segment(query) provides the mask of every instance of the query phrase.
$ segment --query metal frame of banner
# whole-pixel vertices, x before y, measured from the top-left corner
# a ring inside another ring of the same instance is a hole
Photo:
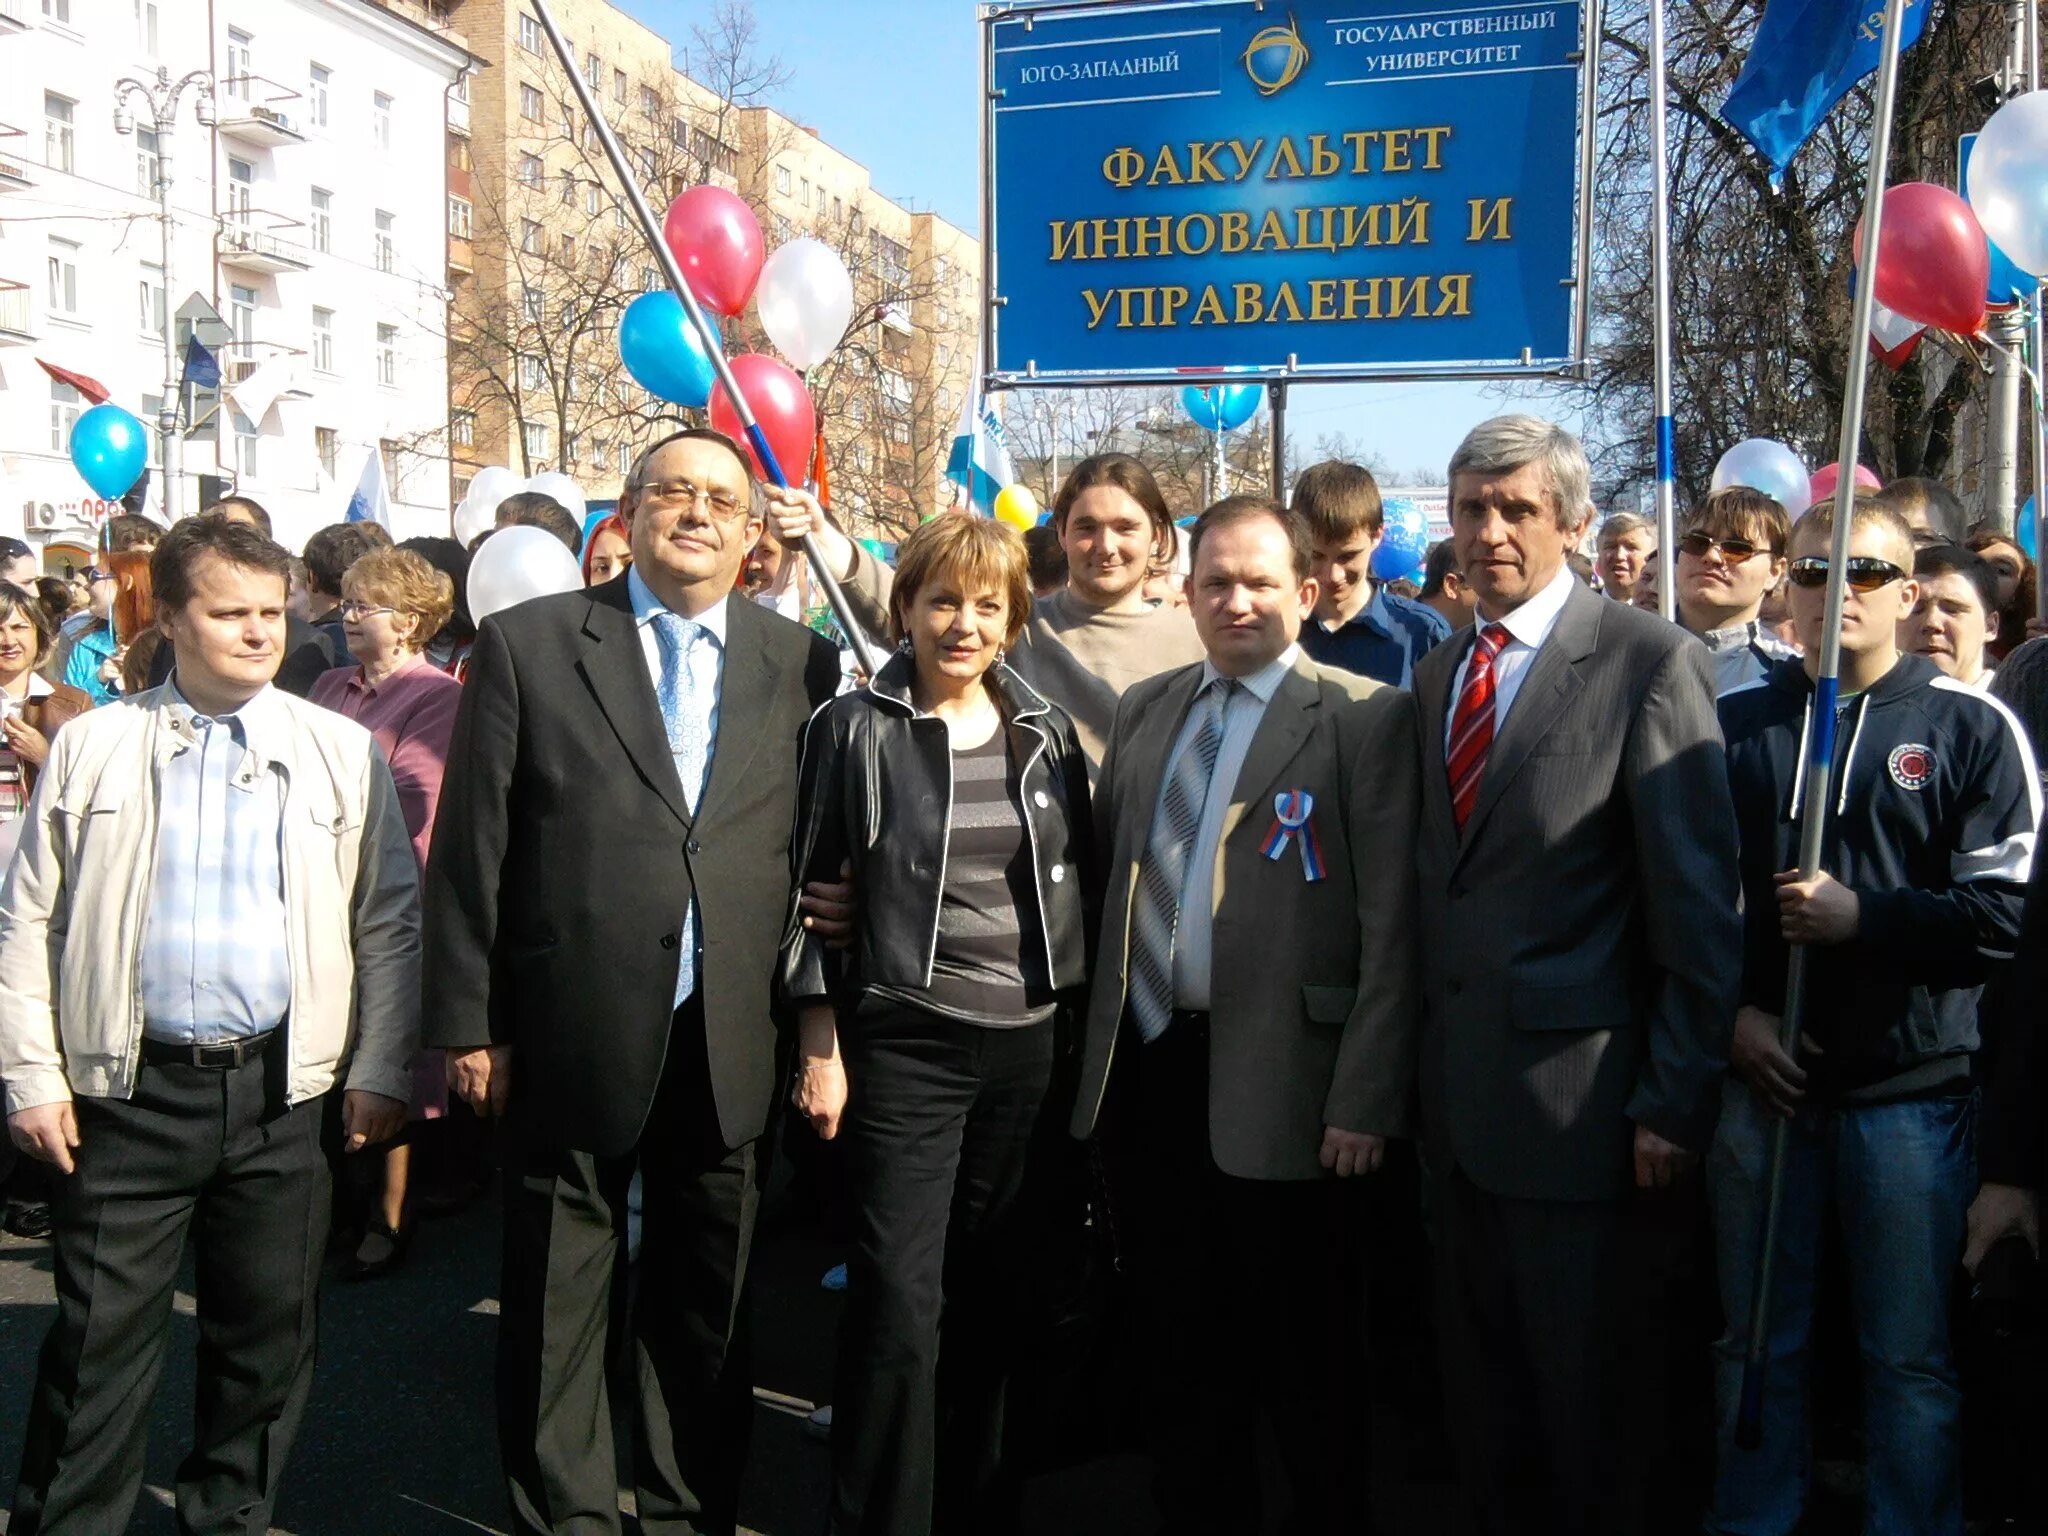
[[[1582,380],[1590,376],[1591,283],[1593,268],[1593,205],[1597,156],[1598,86],[1606,0],[1579,0],[1582,22],[1573,271],[1560,281],[1572,287],[1571,356],[1537,359],[1526,347],[1519,359],[1489,359],[1452,364],[1304,365],[1291,355],[1284,363],[1214,369],[1216,383],[1416,383],[1494,380]],[[982,97],[980,109],[983,330],[981,389],[989,393],[1026,388],[1178,387],[1192,381],[1183,368],[1040,371],[1034,363],[1021,370],[998,371],[989,367],[1003,307],[994,234],[998,195],[992,161],[994,115],[999,95],[995,84],[994,29],[998,22],[1020,20],[1028,27],[1039,20],[1117,9],[1135,14],[1243,5],[1247,0],[1055,0],[1048,3],[982,2],[976,9],[982,33]],[[1270,0],[1249,0],[1256,10],[1264,11]]]
[[[2048,534],[2048,401],[2043,398],[2043,370],[2048,364],[2043,309],[2048,303],[2048,289],[2037,283],[2033,296],[2032,313],[2026,334],[2031,354],[2033,411],[2031,452],[2034,487],[2036,551],[2048,548],[2043,536]],[[2030,93],[2040,89],[2040,31],[2039,0],[2026,0],[2023,8],[2025,45],[2024,76],[2025,89]],[[2048,621],[2048,582],[2037,582],[2037,618]]]
[[[528,0],[593,130],[656,259],[713,364],[719,383],[734,405],[750,443],[769,479],[784,489],[791,485],[729,366],[718,330],[697,301],[664,237],[661,221],[656,217],[596,97],[577,68],[573,53],[555,18],[549,0]],[[862,670],[873,676],[881,660],[855,616],[814,535],[807,535],[802,544],[814,582],[822,589]]]
[[[1665,620],[1677,621],[1676,592],[1675,436],[1672,401],[1673,327],[1669,216],[1666,29],[1664,0],[1648,0],[1650,71],[1650,125],[1652,217],[1653,354],[1655,489],[1655,514],[1660,565],[1658,587],[1659,612]]]
[[[1820,873],[1825,830],[1833,794],[1832,776],[1847,569],[1853,524],[1854,470],[1859,456],[1870,353],[1869,338],[1900,56],[1899,37],[1906,0],[1887,0],[1864,201],[1862,246],[1849,331],[1850,347],[1837,458],[1846,487],[1838,493],[1831,537],[1822,640],[1805,755],[1798,866],[1801,881],[1810,881]],[[1752,1451],[1761,1445],[1763,1400],[1790,1121],[1780,1118],[1774,1122],[1769,1153],[1766,1202],[1761,1220],[1735,1437],[1737,1446]],[[1796,943],[1790,951],[1779,1043],[1788,1056],[1797,1054],[1805,1012],[1808,949]]]

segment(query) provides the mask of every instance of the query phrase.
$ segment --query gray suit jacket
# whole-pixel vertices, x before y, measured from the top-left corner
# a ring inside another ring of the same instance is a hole
[[[1302,658],[1276,691],[1249,746],[1225,820],[1214,872],[1209,1119],[1212,1156],[1222,1172],[1246,1179],[1309,1179],[1322,1176],[1319,1155],[1324,1127],[1395,1136],[1411,1134],[1418,1008],[1414,937],[1414,835],[1419,812],[1412,696]],[[1123,1019],[1133,899],[1169,751],[1203,676],[1198,663],[1146,680],[1123,694],[1095,792],[1097,837],[1107,884],[1072,1130],[1089,1135],[1098,1117]],[[1274,796],[1297,788],[1309,791],[1326,876],[1307,881],[1296,844],[1271,860],[1260,849],[1275,821]]]
[[[1684,1148],[1703,1152],[1713,1126],[1742,965],[1736,833],[1708,653],[1676,626],[1575,586],[1552,633],[1533,661],[1489,754],[1474,810],[1461,838],[1451,808],[1443,739],[1454,677],[1474,638],[1469,626],[1418,664],[1423,802],[1419,855],[1425,1014],[1421,1081],[1426,1140],[1434,1167],[1458,1166],[1478,1187],[1506,1197],[1583,1200],[1615,1196],[1631,1181],[1633,1125],[1642,1124]]]

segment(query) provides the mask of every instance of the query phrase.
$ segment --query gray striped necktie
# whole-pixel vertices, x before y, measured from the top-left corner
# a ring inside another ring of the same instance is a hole
[[[1225,712],[1239,685],[1232,679],[1217,678],[1208,683],[1194,706],[1201,720],[1192,739],[1172,765],[1142,864],[1133,920],[1128,973],[1128,1003],[1142,1040],[1156,1040],[1169,1026],[1173,1005],[1173,947],[1188,859],[1212,784],[1223,735]]]

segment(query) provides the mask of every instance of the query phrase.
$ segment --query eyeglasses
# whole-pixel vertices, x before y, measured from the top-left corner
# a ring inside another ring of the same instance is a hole
[[[84,577],[88,584],[95,584],[102,581],[110,581],[115,579],[114,573],[109,570],[96,567],[87,567],[84,572]]]
[[[1743,538],[1716,538],[1702,531],[1694,530],[1681,535],[1677,541],[1680,551],[1695,558],[1704,558],[1710,550],[1718,549],[1726,561],[1739,564],[1760,553],[1778,554],[1777,550]]]
[[[719,521],[731,521],[744,512],[748,504],[726,492],[706,489],[685,480],[673,480],[642,486],[637,493],[637,500],[646,504],[694,506],[701,500]]]
[[[358,620],[376,614],[394,614],[397,610],[390,606],[375,605],[356,600],[345,600],[338,605],[338,612],[344,620]]]
[[[1852,591],[1867,594],[1906,577],[1908,573],[1893,563],[1873,557],[1851,557],[1846,564],[1846,584]],[[1830,562],[1826,557],[1808,556],[1792,562],[1786,576],[1793,585],[1810,589],[1824,586],[1829,578]]]

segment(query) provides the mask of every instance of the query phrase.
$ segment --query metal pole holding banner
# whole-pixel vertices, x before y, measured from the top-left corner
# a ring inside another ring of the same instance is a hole
[[[1863,211],[1863,244],[1857,260],[1857,283],[1849,330],[1850,359],[1846,375],[1837,460],[1843,477],[1832,528],[1823,629],[1804,768],[1798,867],[1801,881],[1812,881],[1820,871],[1827,817],[1833,794],[1832,775],[1847,568],[1853,525],[1854,474],[1860,451],[1879,241],[1898,73],[1900,32],[1907,0],[1887,0]],[[1761,1445],[1763,1396],[1790,1121],[1782,1118],[1774,1124],[1735,1437],[1736,1445],[1750,1451]],[[1806,998],[1807,947],[1795,944],[1790,951],[1779,1043],[1788,1056],[1798,1051]]]
[[[1287,480],[1285,442],[1286,403],[1288,386],[1285,381],[1274,381],[1267,386],[1271,409],[1272,461],[1271,495],[1273,500],[1284,505],[1287,501]]]
[[[1663,0],[1649,0],[1650,111],[1655,464],[1655,512],[1660,568],[1658,588],[1659,613],[1667,620],[1676,620],[1676,588],[1675,439],[1672,400],[1672,334],[1665,12]]]
[[[2031,319],[2027,330],[2033,371],[2032,472],[2034,491],[2036,550],[2048,548],[2042,541],[2043,532],[2048,532],[2048,402],[2043,399],[2044,367],[2048,367],[2048,326],[2044,326],[2043,308],[2045,289],[2038,283],[2030,297]],[[2041,42],[2039,0],[2024,0],[2024,82],[2027,92],[2039,90]],[[2048,583],[2037,583],[2037,618],[2048,621]]]
[[[791,485],[726,360],[720,335],[694,296],[627,159],[596,98],[577,67],[572,50],[554,18],[549,0],[528,0],[622,188],[649,245],[698,336],[768,478],[781,488]],[[802,544],[815,582],[822,589],[862,670],[873,676],[882,660],[870,645],[814,535],[807,535]]]

